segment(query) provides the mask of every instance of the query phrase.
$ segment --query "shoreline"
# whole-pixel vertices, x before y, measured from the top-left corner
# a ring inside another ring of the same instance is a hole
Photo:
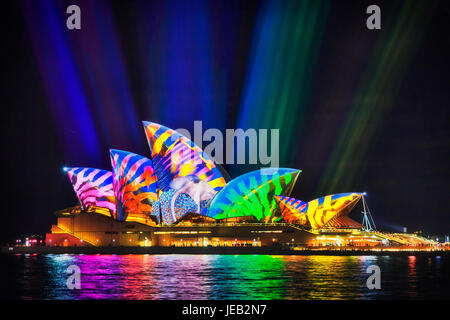
[[[418,251],[414,250],[388,251],[389,250],[375,251],[358,249],[352,250],[338,250],[328,249],[330,250],[316,249],[295,250],[280,248],[258,247],[252,247],[248,248],[242,247],[87,247],[23,247],[9,247],[5,246],[0,250],[4,254],[118,254],[122,255],[129,254],[192,254],[196,255],[200,254],[221,255],[298,255],[302,256],[317,255],[340,256],[431,256],[435,256],[450,255],[450,250],[429,251],[423,250]]]

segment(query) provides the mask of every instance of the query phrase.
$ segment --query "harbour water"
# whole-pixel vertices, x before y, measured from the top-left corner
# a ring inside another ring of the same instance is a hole
[[[429,257],[401,256],[284,256],[258,255],[102,255],[64,254],[1,254],[0,259],[2,273],[0,299],[188,299],[264,299],[449,299],[450,277],[450,256]],[[81,272],[81,289],[68,290],[66,283],[68,276],[66,270],[71,265],[77,265]],[[366,282],[368,277],[367,268],[371,265],[378,265],[381,271],[381,289],[367,289]]]

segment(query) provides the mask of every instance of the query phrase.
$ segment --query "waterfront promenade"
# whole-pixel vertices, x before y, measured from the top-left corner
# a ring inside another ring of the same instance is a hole
[[[108,247],[81,246],[75,247],[37,246],[25,247],[27,246],[4,246],[1,251],[2,253],[17,254],[108,254],[230,254],[234,255],[239,254],[284,255],[329,255],[336,256],[365,255],[372,256],[376,255],[385,256],[406,256],[410,255],[421,256],[431,256],[448,255],[450,250],[441,249],[423,248],[419,249],[415,248],[395,248],[391,247],[374,249],[362,248],[310,248],[298,250],[280,247],[122,247],[118,246]]]

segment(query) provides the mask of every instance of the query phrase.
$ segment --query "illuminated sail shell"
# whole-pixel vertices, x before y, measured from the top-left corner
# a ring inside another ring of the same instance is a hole
[[[313,200],[307,203],[306,207],[299,212],[306,213],[310,224],[313,229],[321,228],[325,226],[332,227],[329,223],[333,221],[340,221],[336,218],[347,216],[363,195],[362,193],[343,193],[339,194],[330,195]]]
[[[301,225],[306,227],[310,227],[306,212],[303,212],[307,205],[304,201],[293,198],[282,196],[275,196],[275,200],[276,199],[281,210],[281,213],[285,222],[295,224]]]
[[[349,217],[344,215],[342,215],[331,219],[324,227],[327,228],[353,228],[360,229],[364,227],[360,224],[361,223],[355,221]]]
[[[117,219],[123,221],[134,221],[149,224],[151,221],[150,216],[152,212],[152,204],[158,200],[157,183],[151,160],[145,157],[129,152],[117,150],[110,150],[111,163],[114,175],[113,178],[113,187],[116,200],[117,215]]]
[[[113,179],[112,172],[100,169],[77,167],[65,169],[71,182],[75,192],[79,200],[85,209],[91,206],[101,207],[109,209],[112,216],[116,217],[116,207],[113,186]]]
[[[159,124],[143,121],[144,127],[151,152],[151,157],[153,165],[158,181],[158,187],[163,191],[167,189],[175,177],[182,176],[194,175],[206,182],[215,190],[218,191],[224,187],[226,182],[219,170],[211,159],[197,146],[189,139],[175,131]]]
[[[227,184],[213,199],[208,210],[208,216],[219,219],[248,216],[253,215],[257,220],[268,222],[275,221],[281,218],[281,213],[275,199],[275,195],[289,195],[301,171],[300,170],[284,168],[265,168],[245,174],[234,179]]]

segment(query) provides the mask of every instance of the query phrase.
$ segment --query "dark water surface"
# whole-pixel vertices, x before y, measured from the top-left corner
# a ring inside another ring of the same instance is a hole
[[[449,299],[450,279],[450,256],[434,257],[342,256],[279,256],[257,255],[72,255],[68,254],[58,255],[20,254],[16,255],[0,255],[2,274],[0,297],[4,299]],[[372,263],[378,265],[381,270],[381,290],[369,290],[366,286],[366,280],[370,275],[365,272]],[[77,265],[81,271],[81,290],[68,290],[66,284],[67,278],[66,269],[71,265]]]

